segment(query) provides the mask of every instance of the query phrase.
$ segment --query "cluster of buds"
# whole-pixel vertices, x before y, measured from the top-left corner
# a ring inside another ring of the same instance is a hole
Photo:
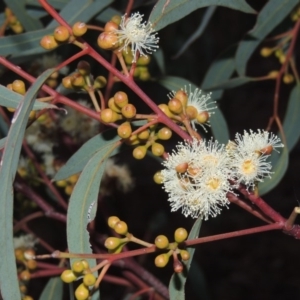
[[[128,232],[128,227],[126,223],[127,222],[121,221],[118,217],[114,216],[110,216],[108,220],[108,226],[114,230],[117,234],[125,236],[124,238],[110,237],[108,237],[105,241],[104,245],[108,250],[109,253],[114,253],[112,254],[120,253],[125,245],[129,242],[129,239],[127,235],[131,235]]]
[[[142,159],[144,158],[146,154],[148,149],[150,148],[153,155],[157,156],[161,156],[165,154],[165,149],[163,145],[162,144],[157,142],[157,140],[166,140],[170,139],[172,135],[172,131],[167,127],[158,128],[155,124],[154,126],[150,126],[150,128],[143,131],[136,135],[132,135],[131,138],[131,145],[133,145],[138,144],[138,145],[133,151],[133,156],[137,159]]]
[[[136,79],[138,79],[142,81],[147,81],[151,78],[148,66],[150,63],[151,59],[150,55],[143,55],[145,56],[140,56],[137,60],[133,75]],[[123,57],[128,69],[129,70],[132,64],[132,62],[134,58],[129,46],[125,49],[122,52]]]
[[[104,31],[99,36],[97,41],[99,47],[103,49],[121,52],[121,51],[125,50],[125,53],[131,53],[125,58],[128,63],[136,63],[138,56],[147,56],[147,54],[150,54],[158,48],[158,43],[159,39],[154,31],[150,22],[143,22],[143,15],[138,13],[134,13],[128,18],[126,14],[122,17],[114,16],[110,21],[105,24]]]
[[[6,86],[9,89],[21,95],[25,95],[26,91],[26,87],[24,82],[21,80],[14,80],[14,81]],[[34,119],[36,114],[35,111],[31,111],[29,115],[29,119],[31,120]],[[8,111],[13,112],[17,109],[8,107]]]
[[[154,155],[159,156],[163,155],[165,150],[163,145],[157,142],[158,139],[162,140],[166,140],[170,139],[172,135],[172,131],[168,128],[164,127],[157,129],[157,125],[153,125],[140,132],[136,134],[131,134],[133,133],[132,126],[130,122],[136,115],[136,109],[134,105],[130,103],[128,97],[126,93],[122,91],[118,91],[114,96],[109,99],[108,104],[109,108],[102,110],[100,114],[102,122],[107,123],[111,123],[115,122],[119,120],[127,120],[118,127],[117,131],[119,136],[129,145],[136,146],[133,152],[133,156],[137,159],[143,159],[147,153],[147,149],[151,147],[151,150]]]
[[[260,52],[261,56],[266,57],[268,57],[272,55],[273,54],[278,60],[280,64],[281,64],[285,63],[286,59],[287,59],[286,54],[283,49],[284,48],[280,47],[277,46],[273,48],[265,47],[263,47]],[[283,81],[285,84],[289,84],[293,82],[294,82],[294,76],[291,74],[287,72],[283,75]],[[270,72],[269,71],[268,77],[272,79],[276,79],[279,73],[279,71],[278,70],[274,70]]]
[[[75,185],[78,180],[79,176],[79,174],[75,174],[64,180],[56,181],[55,183],[58,187],[63,188],[66,195],[71,195]]]
[[[100,34],[97,40],[98,46],[103,49],[106,50],[115,50],[119,48],[118,36],[116,32],[116,30],[118,30],[121,19],[119,16],[114,16],[110,21],[106,23],[104,27],[104,31]]]
[[[134,105],[129,103],[129,100],[127,95],[125,92],[119,91],[114,96],[109,99],[108,104],[108,108],[102,110],[100,114],[101,120],[105,123],[112,123],[122,119],[125,119],[130,120],[134,118],[136,114],[136,109]],[[122,134],[121,130],[119,134],[122,138],[126,138],[130,136],[131,133],[125,132]]]
[[[15,15],[13,13],[9,7],[5,8],[5,13],[6,21],[9,27],[14,33],[18,34],[23,32],[24,30],[23,26],[22,25]]]
[[[96,278],[94,274],[92,274],[89,265],[87,261],[83,259],[84,260],[77,260],[73,262],[71,269],[64,270],[62,274],[61,273],[61,278],[63,282],[67,283],[71,283],[76,280],[82,277],[83,281],[76,289],[75,292],[75,298],[78,300],[86,300],[89,298],[92,288],[96,282]]]
[[[52,35],[47,35],[42,38],[40,42],[41,47],[42,47],[47,50],[52,50],[56,48],[61,44],[73,42],[77,37],[80,37],[85,34],[87,30],[87,26],[85,23],[81,22],[77,22],[73,25],[71,33],[67,27],[61,25],[55,28],[55,29]]]
[[[160,254],[155,258],[155,265],[160,268],[165,267],[168,263],[171,256],[173,257],[173,268],[176,273],[181,273],[183,270],[183,266],[182,262],[177,258],[180,254],[181,260],[186,261],[191,257],[188,251],[184,249],[180,249],[179,247],[184,247],[184,242],[188,236],[186,229],[182,228],[177,228],[174,233],[174,238],[175,242],[170,243],[168,239],[165,235],[161,235],[157,236],[155,240],[155,244],[156,248],[163,250],[168,250],[168,252]]]
[[[77,71],[70,75],[63,78],[62,83],[64,87],[68,89],[72,89],[77,91],[81,90],[88,91],[93,91],[105,87],[106,83],[107,82],[105,77],[101,76],[99,76],[94,79],[92,75],[91,74],[91,68],[89,63],[85,61],[80,61],[77,65]]]
[[[201,90],[197,88],[192,92],[190,85],[190,90],[191,91],[187,92],[187,88],[179,90],[168,95],[169,96],[169,100],[168,104],[162,104],[158,105],[161,110],[170,118],[176,122],[180,122],[186,127],[187,123],[191,123],[194,130],[196,130],[195,123],[201,126],[205,129],[205,125],[209,126],[209,119],[212,114],[211,110],[215,109],[215,106],[209,107],[216,102],[210,101],[210,94],[202,94]]]
[[[37,262],[33,258],[35,255],[35,251],[31,248],[26,249],[23,247],[15,249],[15,253],[16,261],[18,265],[18,271],[19,283],[20,291],[22,296],[22,300],[32,300],[34,299],[30,296],[26,295],[27,293],[27,287],[29,282],[31,278],[31,273],[35,271],[37,267]]]

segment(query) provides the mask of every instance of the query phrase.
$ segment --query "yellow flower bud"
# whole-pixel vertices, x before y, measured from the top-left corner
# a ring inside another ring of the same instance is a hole
[[[63,42],[68,41],[68,40],[70,36],[70,34],[68,30],[65,26],[58,26],[54,31],[53,35],[54,35],[55,40],[59,42]]]
[[[133,151],[133,157],[139,160],[144,158],[146,154],[147,150],[148,149],[144,146],[140,146],[136,147]]]
[[[87,25],[83,22],[77,22],[73,25],[72,29],[74,36],[79,37],[85,34],[87,30]]]
[[[55,40],[54,36],[50,35],[47,35],[43,37],[40,42],[41,47],[42,47],[47,50],[51,50],[55,49],[58,45],[57,41]]]

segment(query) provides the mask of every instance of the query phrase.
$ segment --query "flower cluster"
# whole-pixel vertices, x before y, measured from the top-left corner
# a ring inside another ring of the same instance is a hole
[[[238,134],[236,136],[235,142],[230,142],[228,147],[217,142],[193,139],[191,143],[187,142],[180,143],[163,164],[165,168],[161,173],[165,191],[169,194],[169,199],[173,212],[181,208],[185,216],[190,216],[194,218],[200,217],[207,220],[209,216],[214,217],[221,212],[221,207],[228,206],[229,202],[227,198],[227,193],[234,193],[234,189],[238,187],[241,183],[248,187],[253,187],[258,181],[262,181],[265,176],[271,177],[271,164],[267,160],[272,150],[283,146],[278,137],[268,132],[260,130],[256,133],[252,131],[249,133],[245,131],[243,136]]]
[[[170,110],[172,114],[178,115],[182,116],[182,112],[185,118],[188,118],[194,130],[196,130],[196,124],[201,126],[207,132],[205,126],[210,126],[210,121],[209,120],[214,111],[212,111],[218,107],[214,104],[217,102],[211,100],[211,93],[205,94],[201,89],[195,88],[193,91],[191,85],[189,85],[189,92],[186,85],[181,90],[173,91],[168,94],[170,101],[168,105]],[[177,106],[172,106],[171,102],[175,100],[180,101],[182,106],[181,110],[176,111]]]
[[[126,15],[122,16],[120,25],[120,29],[114,31],[118,36],[118,42],[122,45],[119,51],[123,50],[127,51],[127,48],[130,44],[133,57],[133,62],[136,62],[137,53],[142,56],[146,56],[147,53],[150,54],[158,48],[159,39],[154,32],[151,22],[143,22],[143,16],[139,13],[135,13],[126,19]]]
[[[187,106],[194,107],[196,110],[198,115],[204,112],[208,113],[208,117],[207,122],[203,123],[197,118],[191,120],[192,125],[195,130],[196,130],[195,124],[201,125],[204,130],[206,130],[204,126],[204,125],[209,126],[209,119],[214,112],[211,111],[217,108],[214,104],[215,104],[215,101],[211,101],[211,93],[207,94],[203,94],[202,90],[201,90],[197,88],[192,92],[191,88],[191,84],[189,87],[189,91],[188,93],[185,85],[185,91],[188,95],[188,99]]]

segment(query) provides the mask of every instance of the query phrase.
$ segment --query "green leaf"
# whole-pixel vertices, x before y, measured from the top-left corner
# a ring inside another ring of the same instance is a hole
[[[182,55],[191,44],[200,37],[207,27],[217,7],[218,6],[212,6],[208,7],[204,14],[198,27],[189,37],[184,43],[179,50],[173,57],[173,59],[175,59]]]
[[[19,104],[23,98],[24,96],[12,91],[4,86],[0,85],[0,106],[8,107],[12,108],[16,108]],[[33,110],[37,110],[55,108],[57,109],[58,107],[52,104],[47,103],[36,100],[34,103]]]
[[[219,109],[217,109],[213,111],[215,112],[215,113],[211,115],[210,120],[211,128],[214,138],[220,143],[227,144],[230,138],[227,123],[221,110]]]
[[[54,69],[49,69],[40,76],[30,88],[19,105],[14,115],[5,146],[5,147],[0,165],[0,196],[1,194],[0,203],[0,254],[1,258],[0,265],[0,271],[1,293],[3,299],[21,299],[14,252],[13,237],[13,182],[16,173],[23,139],[29,114],[32,109],[35,98],[40,88],[49,76],[53,73]]]
[[[105,23],[111,20],[112,17],[116,15],[121,15],[121,13],[117,10],[113,8],[109,7],[108,7],[101,11],[95,18],[95,20]]]
[[[217,85],[208,86],[206,89],[211,91],[223,89],[229,89],[237,87],[247,83],[251,81],[255,81],[256,80],[255,78],[247,77],[237,77],[232,79],[216,84]]]
[[[242,11],[248,13],[256,13],[244,0],[175,0],[169,1],[163,0],[159,0],[154,7],[150,15],[149,20],[153,25],[153,28],[157,31],[165,27],[170,24],[175,22],[181,19],[197,9],[204,7],[216,5],[223,6],[234,9]]]
[[[184,288],[193,257],[195,250],[195,249],[191,247],[186,250],[190,253],[190,258],[187,262],[183,262],[185,268],[184,269],[182,273],[174,273],[172,276],[169,284],[169,288],[170,300],[185,300],[185,292]],[[192,228],[188,237],[188,240],[197,238],[199,234],[202,223],[202,219],[198,218],[196,222],[194,224]]]
[[[30,16],[27,12],[25,8],[25,0],[4,0],[5,4],[6,2],[7,7],[9,7],[25,29],[27,31],[31,31],[41,29],[43,28],[43,25],[41,21]]]
[[[105,162],[115,148],[115,143],[106,147],[102,147],[99,151],[95,153],[84,168],[75,186],[69,201],[69,204],[67,216],[67,240],[69,252],[74,253],[92,253],[89,240],[89,234],[86,228],[88,223],[93,219],[89,217],[90,210],[97,206],[98,196],[100,186],[100,182],[105,168]],[[96,259],[90,259],[89,262],[90,267],[94,267],[96,264]],[[73,263],[74,259],[71,259],[71,264]]]
[[[1,139],[0,140],[0,150],[4,148],[5,146],[5,142],[6,144],[7,138],[5,137]]]
[[[234,72],[235,68],[234,64],[234,60],[232,56],[235,50],[235,47],[231,47],[226,50],[220,56],[216,61],[212,63],[207,72],[201,85],[202,89],[208,92],[210,91],[209,87],[217,85],[227,80],[231,77]],[[212,94],[212,98],[215,100],[222,98],[223,93],[223,89],[215,90]]]
[[[300,134],[300,86],[298,83],[293,89],[291,93],[289,98],[288,105],[285,115],[283,124],[283,128],[285,135],[286,140],[289,151],[293,149],[299,138]]]
[[[37,54],[42,53],[47,51],[40,46],[40,41],[44,35],[48,35],[53,33],[53,28],[47,29],[37,30],[16,35],[12,35],[1,37],[0,50],[0,55],[4,56],[9,55],[20,54],[24,55]]]
[[[70,0],[48,0],[47,2],[52,6],[57,9],[60,9],[64,7],[69,1]],[[37,6],[41,7],[41,5],[38,1],[34,0],[25,0],[26,5],[35,6]]]
[[[236,69],[240,76],[244,76],[246,72],[247,63],[252,54],[264,38],[278,25],[287,17],[295,6],[299,4],[299,0],[271,0],[267,2],[267,3],[259,13],[254,29],[250,31],[247,35],[239,44],[236,54],[235,61],[236,65]]]
[[[51,300],[55,299],[58,300],[62,300],[63,298],[63,282],[60,277],[59,275],[58,277],[56,277],[50,278],[48,282],[44,288],[42,293],[39,298],[39,300]]]
[[[174,76],[164,76],[166,77],[162,77],[158,82],[166,88],[170,90],[171,91],[176,91],[183,88],[186,86],[188,87],[191,83],[191,87],[194,89],[198,87],[197,86],[189,81],[183,78]]]
[[[99,287],[92,295],[91,300],[100,300],[100,294]]]
[[[120,139],[115,130],[109,130],[108,132],[99,134],[90,139],[76,152],[75,152],[62,168],[61,167],[54,177],[54,181],[62,180],[67,178],[74,174],[80,172],[86,165],[91,158],[101,149],[105,150],[111,148],[111,146],[115,144]],[[111,157],[118,150],[111,152]],[[115,137],[111,137],[112,133]],[[106,135],[110,135],[110,137],[106,137]]]
[[[75,0],[71,0],[60,12],[60,16],[67,21],[70,25],[72,25],[78,21],[85,22],[89,21],[89,20],[97,14],[107,6],[113,2],[113,0],[90,1]],[[58,26],[57,20],[53,20],[48,24],[47,28],[52,28]]]
[[[166,73],[165,64],[164,55],[162,49],[159,49],[153,53],[153,56],[156,61],[162,75],[165,75]]]
[[[260,195],[264,195],[275,187],[276,187],[283,177],[284,176],[288,166],[288,162],[289,158],[288,151],[287,147],[284,147],[281,153],[273,152],[270,159],[272,167],[272,172],[275,172],[273,173],[271,178],[265,178],[263,182],[259,183],[258,188],[259,193]]]

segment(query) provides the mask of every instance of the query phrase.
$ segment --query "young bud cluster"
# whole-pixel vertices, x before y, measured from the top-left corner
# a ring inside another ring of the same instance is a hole
[[[190,84],[188,93],[186,86],[180,90],[171,92],[168,96],[169,100],[168,104],[160,104],[159,107],[168,117],[172,119],[176,122],[180,122],[186,126],[186,120],[189,120],[194,130],[196,130],[196,123],[206,130],[204,125],[209,126],[209,119],[213,113],[212,111],[217,107],[212,106],[215,102],[210,100],[210,94],[204,95],[200,89],[196,88],[193,92]]]
[[[6,7],[5,10],[5,16],[9,27],[14,33],[19,34],[23,32],[24,30],[23,26],[22,25],[15,15],[13,13],[10,8]]]
[[[97,42],[99,47],[105,50],[115,50],[119,47],[118,36],[116,33],[118,29],[119,25],[116,16],[106,23],[104,27],[104,31],[98,36]]]
[[[64,180],[60,180],[55,182],[55,183],[58,187],[63,188],[66,195],[70,196],[72,193],[75,185],[79,177],[79,174],[75,174],[73,175],[72,175],[68,178]]]
[[[90,268],[88,262],[84,259],[81,260],[75,260],[72,265],[71,269],[64,270],[60,277],[63,282],[67,283],[71,283],[77,280],[83,276],[83,282],[76,288],[75,293],[75,298],[78,300],[87,300],[90,294],[90,290],[89,287],[91,287],[95,284],[96,280],[96,277],[91,273]]]

